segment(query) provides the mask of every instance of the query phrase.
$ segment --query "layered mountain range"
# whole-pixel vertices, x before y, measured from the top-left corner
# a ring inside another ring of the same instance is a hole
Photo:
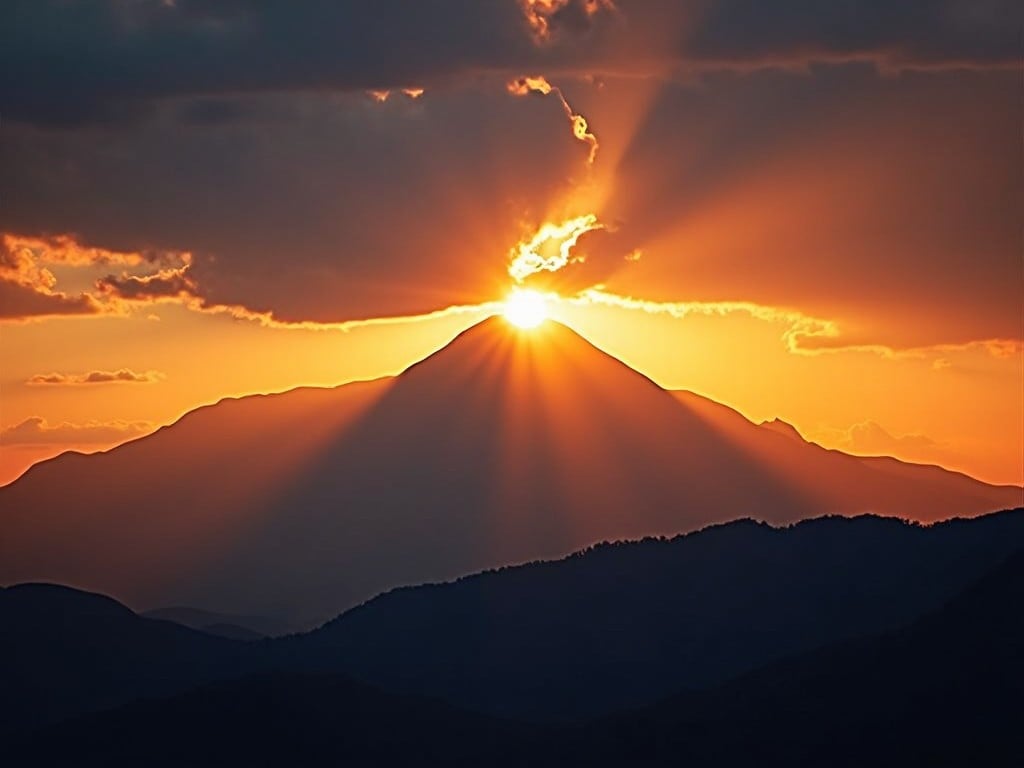
[[[990,486],[959,473],[882,458],[856,458],[806,442],[796,432],[752,423],[731,409],[691,393],[666,391],[556,321],[522,333],[495,316],[467,330],[445,347],[395,377],[325,389],[303,388],[280,394],[229,399],[196,410],[149,436],[93,456],[69,453],[35,466],[0,492],[0,583],[51,581],[114,596],[137,610],[180,606],[232,615],[253,615],[308,628],[395,586],[447,580],[492,567],[558,557],[601,541],[673,535],[741,517],[782,524],[820,515],[876,514],[926,522],[1024,504],[1022,488]]]

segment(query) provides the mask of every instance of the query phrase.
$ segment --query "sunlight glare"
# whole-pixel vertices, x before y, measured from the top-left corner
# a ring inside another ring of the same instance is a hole
[[[504,309],[504,317],[515,326],[522,329],[533,329],[546,319],[548,314],[546,299],[540,293],[530,290],[516,290],[509,295],[505,302]]]

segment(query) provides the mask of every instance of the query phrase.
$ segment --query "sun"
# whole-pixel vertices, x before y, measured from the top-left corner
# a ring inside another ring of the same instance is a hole
[[[506,319],[515,326],[522,329],[532,329],[542,323],[548,315],[546,298],[541,294],[532,290],[515,290],[506,299],[503,312]]]

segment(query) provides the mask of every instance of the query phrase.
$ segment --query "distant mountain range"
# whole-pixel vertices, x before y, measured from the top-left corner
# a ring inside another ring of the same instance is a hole
[[[243,642],[213,636],[170,622],[140,617],[108,598],[50,585],[24,585],[0,590],[0,712],[7,727],[47,722],[145,697],[169,695],[208,681],[265,673],[343,675],[402,695],[444,699],[462,708],[527,720],[570,721],[643,705],[683,690],[704,690],[773,661],[840,640],[892,630],[939,606],[1008,556],[1024,548],[1024,509],[924,527],[876,517],[818,519],[779,529],[743,520],[672,539],[603,545],[560,561],[536,563],[476,575],[453,583],[395,590],[344,614],[316,631],[271,641]]]
[[[227,614],[220,614],[193,608],[177,606],[144,611],[140,615],[147,618],[173,622],[214,635],[243,640],[252,640],[294,633],[297,629],[284,622],[272,618],[256,616],[239,616]]]
[[[54,585],[27,584],[0,589],[0,732],[58,721],[71,715],[112,707],[138,698],[170,695],[219,678],[243,674],[252,669],[248,660],[239,658],[237,650],[241,643],[211,636],[171,622],[143,619],[110,598]]]
[[[599,546],[564,560],[508,568],[441,585],[395,590],[306,635],[251,643],[217,638],[168,622],[139,617],[109,599],[59,587],[30,585],[0,590],[0,731],[5,765],[408,765],[751,765],[1017,765],[1024,754],[1019,735],[1024,703],[1024,509],[924,527],[874,517],[818,519],[779,529],[743,520],[678,538]]]
[[[961,474],[884,459],[856,458],[811,444],[695,395],[667,392],[560,324],[550,321],[532,332],[516,332],[500,318],[491,318],[462,333],[446,347],[392,379],[229,400],[191,412],[169,428],[98,455],[67,454],[36,466],[0,492],[0,583],[52,581],[114,596],[137,609],[186,606],[220,614],[260,616],[307,628],[395,586],[450,579],[496,566],[559,557],[596,542],[674,534],[745,516],[780,524],[825,514],[853,515],[868,512],[924,521],[974,515],[1024,504],[1024,489],[986,485]]]
[[[839,640],[892,630],[937,607],[1006,557],[1024,548],[1024,511],[1014,511],[923,527],[877,517],[815,519],[782,529],[751,521],[736,521],[670,540],[602,545],[567,559],[488,572],[447,584],[398,589],[351,610],[312,633],[278,641],[290,667],[341,672],[390,690],[445,699],[463,707],[519,719],[552,720],[580,719],[650,702],[679,691],[703,689],[775,660]]]

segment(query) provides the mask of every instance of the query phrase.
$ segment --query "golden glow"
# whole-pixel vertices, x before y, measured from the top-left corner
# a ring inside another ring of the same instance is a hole
[[[504,316],[512,324],[519,328],[526,329],[534,328],[542,323],[548,316],[547,302],[544,296],[536,291],[528,290],[515,290],[508,297],[504,306]]]
[[[577,259],[571,252],[580,237],[587,232],[603,229],[604,225],[599,222],[595,214],[591,213],[568,219],[559,223],[546,222],[529,238],[518,243],[510,252],[509,274],[518,284],[533,274],[543,271],[556,272]]]
[[[544,76],[524,76],[508,83],[507,88],[508,92],[514,95],[523,96],[532,91],[545,95],[550,94],[553,88]]]
[[[792,253],[813,252],[820,239],[777,244],[773,232],[829,233],[831,200],[855,201],[859,216],[867,216],[879,190],[896,189],[885,152],[871,162],[832,153],[832,140],[825,136],[812,152],[804,146],[751,167],[675,216],[665,182],[694,163],[699,143],[674,158],[636,137],[660,93],[657,78],[608,79],[583,110],[601,132],[601,161],[585,179],[571,177],[572,189],[559,196],[520,173],[516,152],[495,153],[493,172],[513,178],[501,196],[535,203],[500,220],[457,176],[443,156],[437,164],[442,205],[458,210],[469,231],[463,235],[466,263],[486,264],[470,274],[455,308],[402,317],[328,323],[278,319],[268,312],[234,305],[203,305],[188,297],[127,302],[98,293],[93,282],[122,267],[186,271],[187,254],[163,256],[151,265],[144,254],[95,249],[64,235],[43,239],[3,236],[10,258],[0,268],[11,284],[31,284],[37,296],[88,294],[92,315],[0,324],[0,355],[4,370],[0,431],[38,417],[46,419],[29,442],[0,434],[0,485],[35,460],[70,448],[90,451],[113,443],[83,442],[86,426],[144,422],[157,426],[220,397],[390,375],[434,350],[469,325],[504,308],[497,301],[474,307],[471,302],[500,295],[511,284],[543,290],[545,278],[583,259],[579,236],[618,220],[640,235],[624,245],[635,264],[566,299],[543,295],[551,315],[666,387],[691,389],[732,405],[756,421],[780,416],[826,447],[858,453],[882,453],[949,467],[995,482],[1024,483],[1024,400],[1020,398],[1024,353],[1019,340],[988,339],[965,326],[963,335],[984,340],[901,351],[858,341],[857,324],[888,323],[883,339],[902,331],[893,318],[810,294],[805,284],[837,275],[810,269]],[[142,386],[36,386],[27,383],[37,376],[123,369],[165,372],[166,379]],[[754,282],[713,278],[701,265],[759,253],[768,266]],[[508,82],[510,94],[548,96],[556,87],[539,75]],[[547,36],[549,14],[560,2],[522,2],[536,33]],[[820,176],[821,166],[843,162],[824,187],[805,181]],[[845,148],[854,142],[845,123],[835,134]],[[513,215],[540,215],[519,231]],[[370,107],[389,96],[381,91],[364,96]],[[567,280],[550,281],[568,295]],[[204,361],[224,360],[214,371]],[[414,98],[396,89],[389,97]],[[909,312],[908,333],[918,328]],[[918,321],[930,326],[939,315]]]

